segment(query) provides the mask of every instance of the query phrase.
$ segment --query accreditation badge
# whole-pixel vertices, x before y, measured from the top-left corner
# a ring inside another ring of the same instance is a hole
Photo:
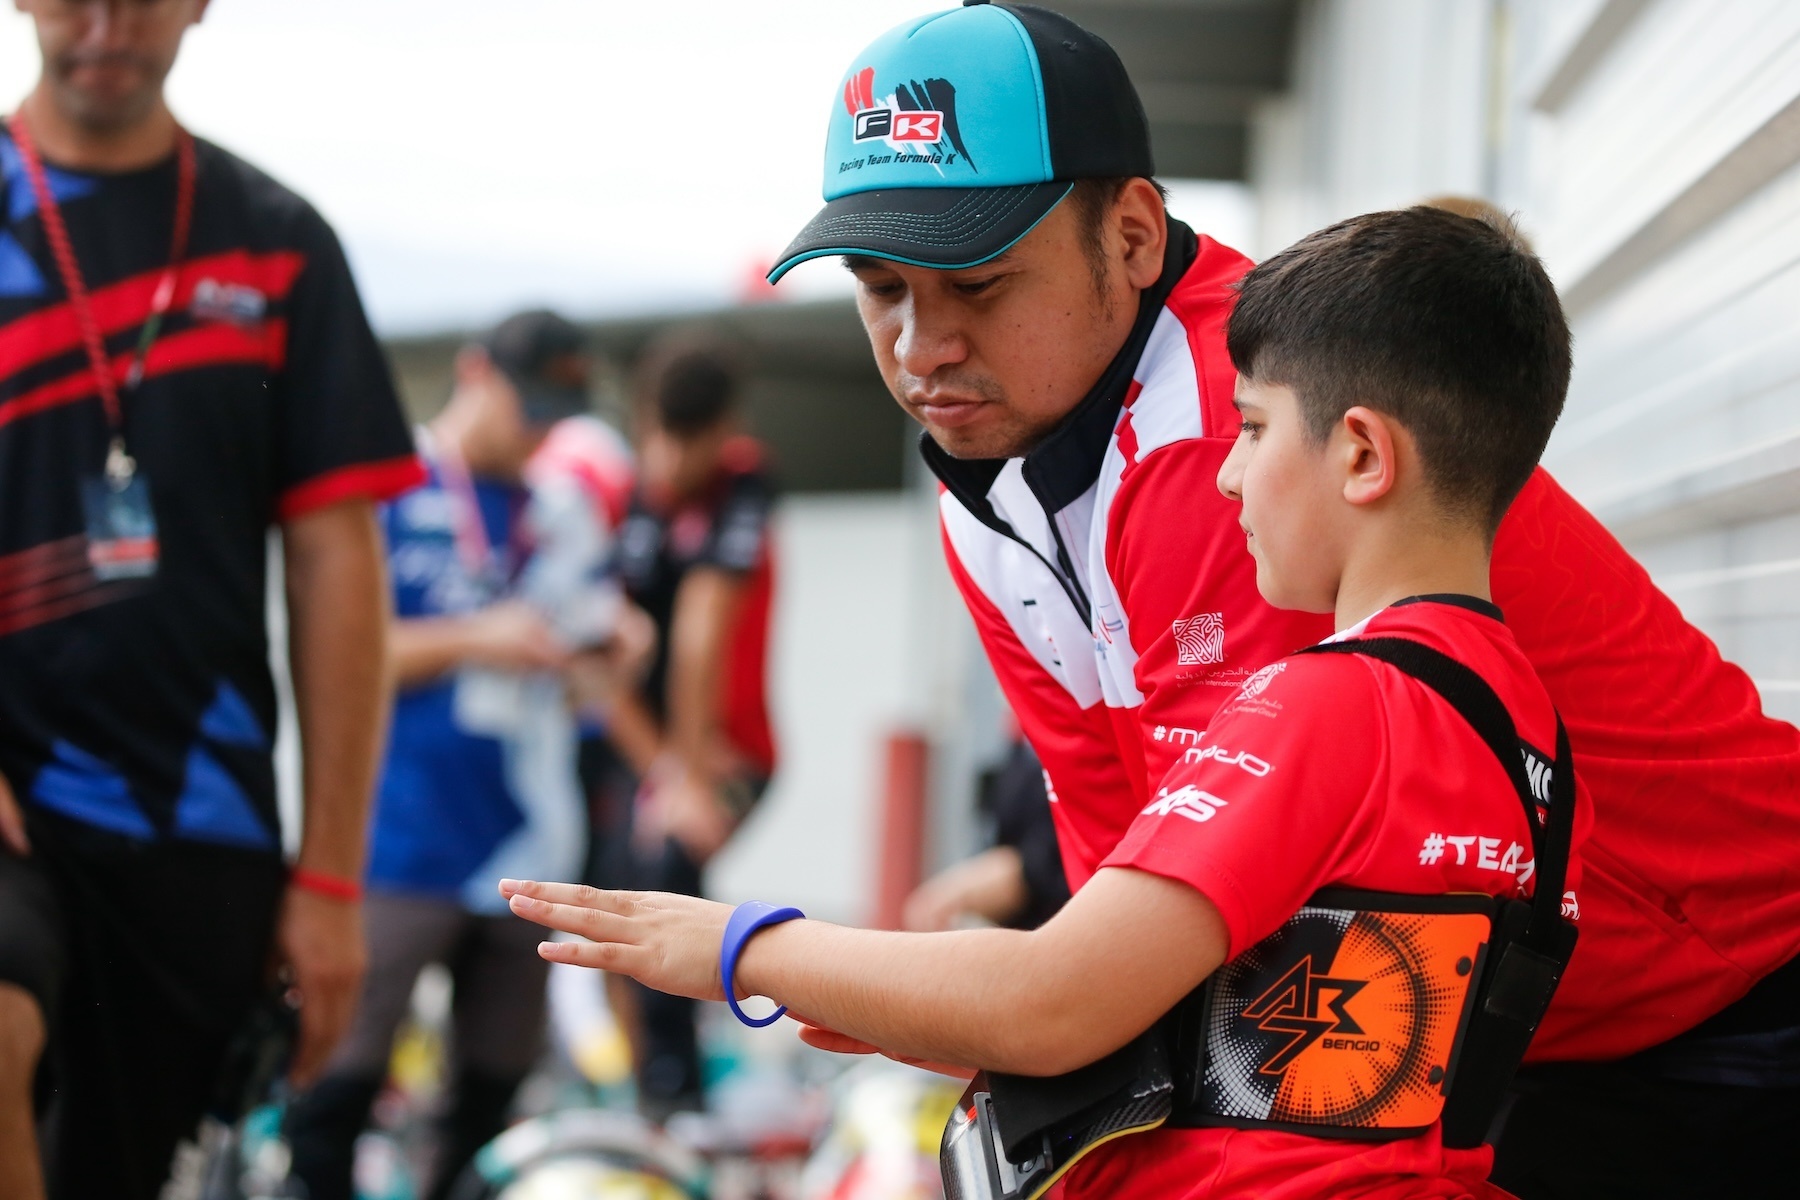
[[[134,472],[121,480],[98,474],[81,480],[81,497],[85,517],[88,560],[97,578],[104,581],[150,578],[156,572],[159,554],[157,527],[147,482],[141,473]]]

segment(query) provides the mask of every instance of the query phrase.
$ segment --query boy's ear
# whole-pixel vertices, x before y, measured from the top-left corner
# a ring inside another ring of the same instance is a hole
[[[1343,488],[1344,497],[1351,504],[1368,505],[1390,494],[1397,483],[1397,451],[1404,434],[1388,416],[1361,405],[1349,408],[1340,419],[1338,433],[1342,448],[1341,461],[1345,468]]]

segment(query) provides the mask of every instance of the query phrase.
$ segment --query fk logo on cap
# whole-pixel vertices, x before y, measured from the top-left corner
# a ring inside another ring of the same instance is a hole
[[[844,103],[853,123],[853,141],[882,140],[895,143],[950,144],[950,152],[960,155],[972,171],[974,165],[955,130],[955,88],[945,79],[931,79],[897,87],[888,103],[878,103],[873,93],[874,68],[866,66],[845,84]]]

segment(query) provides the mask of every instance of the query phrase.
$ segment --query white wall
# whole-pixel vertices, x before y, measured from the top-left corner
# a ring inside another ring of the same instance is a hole
[[[1252,157],[1264,254],[1333,219],[1449,191],[1486,196],[1517,215],[1559,285],[1576,336],[1576,367],[1567,409],[1545,463],[1620,536],[1692,618],[1757,679],[1770,713],[1800,719],[1800,3],[1774,0],[1311,0],[1299,20],[1293,92],[1257,114]]]

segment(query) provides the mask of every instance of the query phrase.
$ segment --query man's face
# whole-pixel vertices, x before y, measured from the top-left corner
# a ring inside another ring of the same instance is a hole
[[[153,110],[186,30],[202,17],[207,0],[15,0],[15,7],[34,19],[43,63],[43,75],[60,116],[99,133],[130,127]]]
[[[640,482],[652,503],[660,507],[672,507],[693,499],[707,488],[719,471],[725,445],[735,429],[729,420],[721,420],[710,428],[680,435],[663,428],[652,419],[645,418],[640,428],[637,449]]]
[[[539,422],[528,419],[515,387],[502,373],[494,371],[494,385],[497,393],[489,427],[492,458],[487,473],[495,477],[513,480],[521,479],[526,465],[550,433],[554,422]]]
[[[1123,344],[1136,313],[1135,293],[1122,268],[1111,269],[1102,287],[1080,239],[1077,213],[1065,202],[1005,254],[980,266],[959,270],[936,270],[859,256],[845,260],[857,280],[858,305],[879,368],[892,395],[944,450],[959,458],[1002,458],[1025,454],[1082,400]]]
[[[1333,478],[1329,445],[1321,446],[1308,437],[1295,393],[1285,386],[1256,383],[1239,377],[1235,402],[1243,418],[1239,436],[1218,474],[1218,487],[1228,498],[1241,501],[1240,523],[1257,566],[1257,587],[1264,599],[1278,608],[1323,613],[1334,611],[1341,570],[1337,548],[1343,543],[1335,525],[1343,509],[1340,481]]]

